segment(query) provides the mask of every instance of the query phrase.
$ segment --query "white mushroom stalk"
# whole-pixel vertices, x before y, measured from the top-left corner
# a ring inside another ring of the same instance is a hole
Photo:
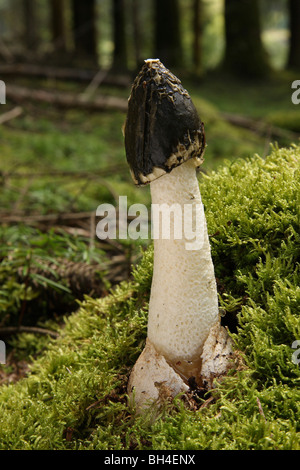
[[[180,166],[174,168],[172,172],[150,183],[152,202],[153,207],[165,208],[165,215],[169,215],[166,208],[170,208],[171,216],[169,222],[166,217],[160,225],[159,238],[154,240],[154,268],[149,308],[148,335],[149,340],[158,352],[162,354],[171,365],[183,375],[186,380],[190,377],[199,375],[201,353],[205,341],[211,328],[218,319],[218,300],[216,284],[204,212],[200,194],[194,160],[188,160]],[[170,234],[161,232],[165,228],[166,220],[170,228]],[[162,239],[164,235],[170,236],[166,239]],[[160,221],[153,219],[153,224]],[[173,207],[173,216],[171,211]]]
[[[150,184],[152,204],[152,224],[154,243],[154,267],[149,306],[148,329],[146,345],[132,371],[128,386],[128,393],[134,396],[137,410],[142,409],[150,403],[163,401],[166,396],[172,397],[189,389],[191,379],[199,385],[223,373],[227,367],[226,359],[231,355],[230,342],[221,327],[218,312],[218,296],[205,217],[195,168],[203,162],[202,155],[205,147],[204,128],[188,93],[177,78],[166,69],[160,61],[151,59],[146,61],[132,88],[125,127],[125,140],[126,154],[134,181],[137,185]]]

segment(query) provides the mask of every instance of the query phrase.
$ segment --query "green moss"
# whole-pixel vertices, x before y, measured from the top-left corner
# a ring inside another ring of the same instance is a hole
[[[299,175],[300,147],[292,146],[288,149],[274,148],[270,156],[265,159],[256,156],[251,159],[234,161],[209,176],[201,176],[200,185],[206,212],[221,304],[225,312],[224,321],[233,314],[236,324],[231,334],[242,361],[242,366],[228,375],[212,394],[214,401],[195,411],[190,409],[180,397],[167,405],[155,421],[150,416],[134,417],[127,400],[126,385],[130,371],[144,344],[146,335],[148,301],[151,283],[153,252],[151,246],[145,253],[139,266],[133,270],[133,281],[121,284],[104,299],[85,299],[78,311],[68,318],[59,338],[51,343],[43,355],[32,364],[29,376],[13,385],[0,387],[0,449],[235,449],[300,449],[300,368],[292,360],[292,343],[300,338],[299,239]]]

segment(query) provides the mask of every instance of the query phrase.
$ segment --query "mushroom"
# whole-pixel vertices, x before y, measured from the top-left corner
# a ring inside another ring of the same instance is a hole
[[[192,380],[200,386],[227,370],[227,359],[231,354],[230,341],[225,330],[220,324],[217,289],[205,217],[195,168],[202,164],[205,145],[204,127],[188,93],[177,78],[157,59],[147,59],[134,82],[128,104],[128,110],[125,126],[125,142],[126,156],[134,182],[139,186],[150,184],[152,208],[152,231],[154,235],[154,264],[149,306],[147,339],[145,347],[133,368],[128,385],[128,392],[134,399],[137,412],[154,402],[161,403],[166,396],[173,397],[179,393],[188,391]],[[160,223],[159,212],[164,216],[161,222],[168,223],[167,237],[163,230],[164,224]]]

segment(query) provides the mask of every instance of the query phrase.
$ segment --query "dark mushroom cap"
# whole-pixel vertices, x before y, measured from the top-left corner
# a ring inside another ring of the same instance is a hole
[[[133,84],[128,104],[128,111],[125,126],[125,141],[126,157],[130,167],[133,178],[136,184],[141,185],[149,183],[164,173],[168,173],[175,167],[189,159],[194,158],[197,166],[201,164],[203,160],[202,156],[205,148],[205,137],[203,125],[188,93],[182,86],[180,80],[176,77],[157,59],[148,59],[145,63]]]

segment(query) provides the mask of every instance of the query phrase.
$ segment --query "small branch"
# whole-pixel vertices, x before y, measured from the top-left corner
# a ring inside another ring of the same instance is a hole
[[[0,211],[1,223],[27,223],[25,224],[45,223],[58,224],[63,221],[73,222],[77,221],[88,220],[95,215],[95,212],[79,212],[63,213],[53,214],[53,213],[42,215],[37,214],[31,215],[25,215],[19,214],[13,215],[5,213]],[[128,215],[126,220],[130,221],[135,219],[135,216],[130,216]],[[117,218],[118,220],[119,213],[118,208],[116,211]],[[101,216],[97,216],[97,218],[101,219]]]
[[[2,39],[1,37],[0,39],[0,55],[7,61],[5,62],[11,63],[14,59],[14,57],[10,50]]]
[[[274,126],[266,122],[257,120],[244,116],[234,114],[225,112],[220,113],[221,118],[222,118],[231,124],[240,127],[247,129],[262,135],[268,134],[270,137],[272,136],[276,138],[284,138],[292,140],[297,140],[300,138],[300,134],[281,128]]]
[[[26,277],[25,275],[24,288],[25,286],[24,296],[21,307],[21,311],[19,316],[18,323],[18,324],[20,328],[23,320],[24,314],[26,310],[27,300],[27,292],[29,285],[30,276],[31,264],[31,253],[30,251],[29,257],[26,257],[28,261],[27,270]]]
[[[14,75],[27,76],[44,77],[54,79],[69,80],[83,82],[91,82],[94,78],[96,74],[104,72],[96,69],[89,69],[67,68],[32,64],[0,64],[0,75]],[[119,87],[130,87],[131,83],[131,77],[127,75],[113,75],[106,71],[102,83],[107,85]]]
[[[96,223],[95,219],[96,217],[94,213],[90,218],[90,229],[89,238],[90,240],[89,245],[89,249],[92,251],[95,245],[95,239],[96,227]]]
[[[259,412],[263,418],[266,423],[267,421],[264,414],[261,403],[258,397],[256,399],[259,411]]]
[[[208,398],[200,407],[200,409],[206,408],[207,406],[215,400],[215,397],[212,396]]]
[[[94,212],[80,212],[76,213],[65,213],[57,214],[35,215],[13,215],[1,214],[1,222],[4,223],[45,223],[49,222],[53,223],[57,223],[61,221],[72,220],[72,221],[80,219],[89,219]]]
[[[94,110],[116,110],[126,112],[127,110],[127,100],[119,97],[99,95],[90,100],[87,99],[81,96],[66,92],[51,91],[39,89],[38,90],[14,85],[7,85],[6,90],[6,97],[16,102],[27,101],[33,101],[46,103],[64,108],[74,108]]]
[[[9,111],[0,115],[0,125],[13,119],[20,116],[23,112],[23,111],[22,107],[18,106],[15,107]]]
[[[89,411],[91,409],[96,407],[101,403],[102,403],[103,400],[97,400],[97,401],[88,406],[85,410],[85,411]]]
[[[12,212],[17,212],[19,209],[26,195],[29,191],[29,189],[30,189],[34,179],[34,178],[33,174],[28,180],[26,184],[22,189],[18,198],[13,205]]]
[[[95,76],[88,85],[82,94],[82,97],[85,98],[89,99],[92,96],[103,81],[107,75],[107,71],[103,71],[101,70],[97,72]]]
[[[91,179],[93,178],[96,179],[100,176],[104,177],[113,175],[117,172],[124,172],[128,173],[128,166],[125,164],[118,164],[116,165],[112,165],[102,169],[90,171],[71,171],[63,170],[43,171],[33,172],[35,173],[13,171],[7,172],[2,172],[2,174],[5,178],[18,179],[24,179],[32,177],[40,178],[45,177],[52,177],[63,178],[68,177],[73,180],[74,178],[79,179],[87,177]]]
[[[59,334],[51,330],[46,329],[37,327],[32,327],[21,326],[17,327],[1,327],[0,330],[0,337],[5,336],[26,332],[26,333],[30,333],[48,335],[53,338],[58,338]]]

